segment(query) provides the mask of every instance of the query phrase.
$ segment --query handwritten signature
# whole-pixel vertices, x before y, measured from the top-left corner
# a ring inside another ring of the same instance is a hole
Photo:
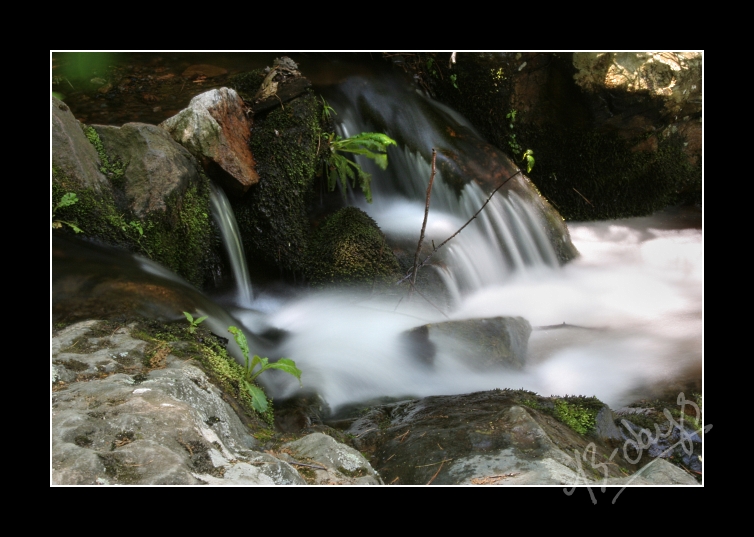
[[[696,431],[690,431],[684,426],[687,404],[695,413],[694,424],[702,424],[701,410],[695,402],[687,399],[682,391],[677,398],[677,403],[680,407],[680,420],[676,421],[668,409],[663,409],[663,414],[669,423],[666,431],[662,432],[659,424],[655,424],[655,436],[649,429],[643,428],[636,431],[627,420],[623,419],[622,424],[633,438],[627,439],[623,446],[623,457],[632,464],[636,464],[641,460],[644,450],[673,435],[674,431],[678,431],[680,436],[678,442],[664,450],[652,461],[635,473],[631,477],[614,497],[612,503],[614,504],[625,488],[645,471],[654,461],[681,446],[687,455],[693,455],[693,438],[699,432],[707,433],[712,427],[711,423]],[[597,503],[597,499],[590,485],[593,481],[587,478],[582,465],[582,460],[596,470],[604,472],[603,483],[600,489],[603,494],[606,489],[606,483],[609,475],[607,463],[611,462],[618,452],[620,448],[615,448],[606,462],[597,461],[598,451],[594,442],[588,444],[581,455],[574,449],[575,460],[579,476],[587,486],[593,505]],[[569,489],[562,489],[567,496],[571,496],[575,490],[576,485]],[[637,452],[634,458],[629,455],[629,450]],[[591,461],[589,456],[591,451]]]

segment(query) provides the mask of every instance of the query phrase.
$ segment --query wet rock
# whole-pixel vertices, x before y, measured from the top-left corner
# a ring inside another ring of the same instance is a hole
[[[106,152],[112,160],[123,164],[125,168],[122,178],[130,209],[138,216],[142,218],[153,212],[166,212],[169,204],[169,198],[179,197],[185,193],[190,184],[200,183],[199,173],[194,159],[187,150],[174,141],[164,130],[156,126],[140,123],[128,123],[120,127],[97,125],[92,126],[99,136]]]
[[[521,317],[497,317],[484,319],[471,319],[430,324],[415,328],[402,334],[402,338],[409,351],[419,362],[430,365],[439,349],[454,355],[466,357],[466,363],[469,367],[480,370],[484,370],[494,367],[503,367],[521,369],[525,366],[528,341],[531,331],[531,324]]]
[[[198,367],[169,353],[147,368],[140,359],[128,363],[128,356],[143,356],[145,341],[130,337],[130,327],[122,327],[107,335],[96,332],[99,323],[95,321],[69,326],[52,340],[52,357],[58,371],[88,367],[103,351],[124,368],[119,372],[101,371],[101,376],[64,382],[59,375],[54,390],[52,405],[52,483],[62,485],[107,483],[112,484],[188,484],[239,485],[306,484],[293,467],[282,461],[255,450],[257,443],[225,400],[221,392]],[[98,344],[106,344],[108,348],[93,352],[74,352]]]

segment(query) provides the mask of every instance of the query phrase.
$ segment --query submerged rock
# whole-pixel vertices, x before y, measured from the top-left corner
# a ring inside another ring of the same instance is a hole
[[[439,348],[453,355],[465,357],[464,363],[473,369],[484,370],[493,367],[504,367],[518,369],[525,367],[528,341],[531,331],[531,324],[521,317],[497,317],[482,319],[471,319],[429,324],[418,327],[404,333],[402,338],[410,353],[420,362],[431,365]]]

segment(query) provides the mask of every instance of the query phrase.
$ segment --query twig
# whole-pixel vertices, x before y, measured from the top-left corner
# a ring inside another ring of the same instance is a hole
[[[410,430],[409,428],[402,436],[396,437],[396,439],[400,438],[399,443],[402,443],[407,435],[409,434]]]
[[[432,152],[431,174],[426,194],[426,200],[424,217],[413,265],[411,281],[411,288],[409,292],[409,297],[410,299],[415,288],[415,284],[418,268],[418,264],[421,247],[424,239],[430,204],[431,192],[436,172],[436,151],[433,147]]]
[[[451,236],[449,237],[438,246],[433,249],[430,253],[416,268],[416,270],[424,266],[433,255],[448,242],[456,236],[477,217],[491,200],[495,193],[514,177],[522,173],[520,169],[495,188],[477,212],[460,228]],[[401,284],[412,276],[412,273],[409,273],[396,283]]]
[[[573,187],[572,187],[574,191],[582,197],[590,206],[594,207],[594,205],[584,196],[578,190]]]
[[[414,290],[431,305],[447,319],[449,320],[450,319],[447,314],[446,314],[428,298],[416,288],[414,283],[410,281],[411,289]]]
[[[415,468],[419,468],[432,466],[446,462],[452,461],[454,459],[444,459],[444,460],[437,462],[429,464],[424,465],[420,465],[413,467]]]
[[[441,470],[445,461],[440,462],[440,466],[437,471],[433,476],[427,483],[427,485],[430,485],[434,480],[437,476]]]

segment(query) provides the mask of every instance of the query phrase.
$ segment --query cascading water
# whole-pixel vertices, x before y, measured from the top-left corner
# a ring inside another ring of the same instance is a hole
[[[498,388],[525,388],[545,395],[592,394],[615,407],[659,383],[701,370],[701,282],[704,275],[700,228],[679,233],[664,230],[663,218],[570,226],[583,256],[561,268],[553,242],[566,239],[547,232],[541,206],[514,188],[497,193],[476,220],[451,241],[434,265],[452,295],[451,306],[444,314],[422,300],[331,291],[312,293],[286,303],[268,315],[266,322],[289,333],[279,352],[295,360],[304,373],[304,386],[319,393],[334,409],[349,403],[383,397],[399,398],[461,393]],[[430,174],[428,150],[434,146],[467,160],[461,170],[481,170],[480,177],[468,172],[459,196],[451,180],[441,174],[435,179],[425,244],[439,243],[460,228],[488,199],[482,185],[491,183],[481,175],[496,175],[484,167],[490,159],[480,161],[442,136],[442,131],[465,132],[465,142],[485,154],[493,153],[457,115],[424,98],[381,82],[346,81],[327,99],[339,113],[342,137],[365,131],[381,131],[400,141],[401,148],[390,148],[388,171],[380,171],[364,158],[357,161],[373,175],[373,204],[365,203],[360,193],[348,192],[348,199],[371,215],[394,244],[415,249],[423,216],[426,187]],[[480,372],[468,366],[464,354],[438,347],[432,368],[424,367],[402,337],[406,331],[425,324],[497,316],[524,316],[535,328],[569,323],[580,328],[533,331],[531,335],[526,367],[519,371],[493,370]],[[268,389],[280,399],[294,395],[299,387],[283,379]],[[359,119],[366,108],[370,122]],[[602,244],[604,253],[594,249],[595,243]]]
[[[263,290],[253,297],[237,233],[228,222],[219,221],[241,297],[231,316],[205,302],[206,297],[156,273],[148,263],[125,263],[119,259],[107,265],[90,253],[55,261],[56,278],[66,279],[64,272],[81,270],[86,255],[110,278],[117,267],[119,291],[121,280],[152,282],[134,271],[149,272],[174,294],[189,298],[179,306],[212,318],[206,321],[219,334],[226,334],[228,324],[242,321],[251,336],[272,328],[278,330],[278,344],[250,336],[252,352],[272,358],[283,356],[296,360],[304,387],[321,395],[334,410],[349,403],[384,397],[417,397],[503,388],[525,388],[544,395],[591,394],[615,407],[658,384],[680,379],[690,370],[699,379],[702,361],[703,246],[700,215],[692,210],[690,225],[672,226],[685,215],[666,213],[650,218],[568,225],[570,235],[581,256],[562,267],[562,245],[567,236],[551,227],[537,198],[526,194],[524,177],[516,176],[459,235],[452,239],[421,271],[436,271],[450,296],[439,311],[421,298],[365,292],[291,290],[278,297]],[[390,238],[390,244],[413,253],[421,228],[431,149],[438,148],[438,172],[433,190],[425,245],[438,244],[453,234],[480,208],[493,188],[515,172],[499,153],[484,142],[458,114],[385,77],[371,80],[351,78],[322,92],[337,112],[342,136],[368,131],[384,132],[399,141],[399,148],[390,147],[388,170],[382,171],[363,158],[358,163],[373,174],[373,204],[366,204],[360,193],[348,193],[350,203],[366,210]],[[431,368],[419,362],[401,335],[424,324],[496,316],[524,316],[535,328],[567,323],[581,328],[532,331],[524,369],[477,371],[468,365],[463,354],[440,346]],[[277,402],[301,392],[296,381],[272,371],[259,378]],[[212,197],[218,214],[232,215],[216,192]],[[57,287],[66,292],[72,286],[65,282]],[[92,288],[85,279],[81,289]]]
[[[234,280],[236,284],[238,305],[249,307],[252,300],[252,286],[240,233],[234,214],[227,197],[222,189],[211,182],[210,199],[213,217],[221,232],[223,244],[229,259]]]
[[[508,160],[499,151],[483,142],[465,119],[445,107],[414,92],[398,92],[385,81],[375,84],[356,78],[345,82],[330,98],[339,113],[338,133],[344,137],[376,129],[401,141],[402,148],[389,147],[389,168],[385,173],[364,157],[356,156],[357,163],[373,175],[374,202],[368,205],[358,194],[350,193],[350,200],[370,215],[392,241],[416,242],[424,215],[426,190],[431,171],[428,153],[432,148],[464,160],[456,139],[458,133],[464,133],[464,143],[471,143],[489,153],[496,153],[496,160]],[[527,204],[511,189],[503,189],[493,197],[474,223],[451,241],[439,258],[442,262],[434,266],[456,303],[463,295],[491,285],[503,283],[512,273],[559,266],[557,255],[545,232],[547,225],[543,215]],[[461,172],[437,170],[431,197],[431,205],[426,233],[426,244],[439,244],[454,233],[482,207],[487,197],[477,177],[467,169]],[[371,119],[379,118],[376,125],[364,120],[356,111],[369,108]],[[462,190],[456,193],[458,181],[464,182]],[[513,185],[521,179],[514,176]]]

